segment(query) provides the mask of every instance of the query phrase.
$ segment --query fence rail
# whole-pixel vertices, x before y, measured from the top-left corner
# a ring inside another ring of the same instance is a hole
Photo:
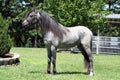
[[[114,37],[100,36],[94,36],[92,39],[92,49],[93,53],[97,53],[97,54],[101,53],[100,54],[104,53],[111,54],[120,54],[120,37]]]

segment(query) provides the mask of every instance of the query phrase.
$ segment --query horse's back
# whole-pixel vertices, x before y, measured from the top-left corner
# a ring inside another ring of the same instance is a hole
[[[93,35],[91,30],[84,26],[77,26],[73,27],[67,28],[70,32],[79,34],[81,37],[90,36],[92,36]]]
[[[79,40],[84,44],[89,44],[91,42],[92,36],[93,35],[91,30],[84,26],[78,26],[74,27],[68,28],[69,31],[75,35],[78,35],[79,36]]]

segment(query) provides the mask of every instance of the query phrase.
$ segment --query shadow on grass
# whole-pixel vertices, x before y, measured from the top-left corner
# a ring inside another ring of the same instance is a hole
[[[86,72],[59,72],[55,75],[67,74],[81,74],[88,75],[88,73]]]
[[[43,73],[45,72],[37,71],[31,71],[27,73],[33,74],[42,73]]]
[[[63,75],[67,74],[65,75],[70,74],[79,74],[88,75],[88,73],[86,72],[58,72],[54,75]],[[39,74],[37,73],[48,74],[46,72],[36,71],[31,71],[27,73],[34,74]]]

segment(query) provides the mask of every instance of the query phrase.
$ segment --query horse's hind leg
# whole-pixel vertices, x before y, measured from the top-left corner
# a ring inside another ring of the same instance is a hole
[[[91,49],[90,47],[86,47],[86,45],[80,43],[78,46],[78,47],[82,53],[84,57],[85,67],[88,68],[88,72],[90,75],[90,76],[94,75],[93,68],[93,59]]]
[[[89,58],[89,63],[88,72],[90,75],[91,76],[95,75],[94,74],[93,67],[93,58],[92,53],[90,48],[86,48],[85,50]]]

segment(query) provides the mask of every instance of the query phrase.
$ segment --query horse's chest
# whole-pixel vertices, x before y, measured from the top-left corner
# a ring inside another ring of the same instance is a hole
[[[44,43],[47,47],[48,46],[52,45],[57,46],[59,41],[58,40],[57,36],[56,38],[51,32],[47,34],[44,36]]]

